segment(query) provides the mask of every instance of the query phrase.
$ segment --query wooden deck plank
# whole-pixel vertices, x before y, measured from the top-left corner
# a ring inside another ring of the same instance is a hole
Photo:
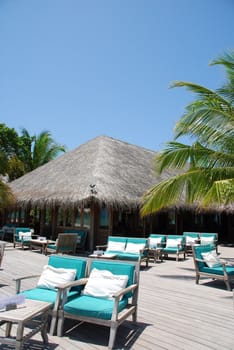
[[[166,260],[162,263],[150,263],[149,268],[141,267],[138,316],[138,323],[134,326],[129,320],[120,326],[117,336],[116,349],[153,350],[180,350],[185,349],[198,350],[234,350],[234,317],[233,294],[226,290],[225,284],[221,281],[213,281],[209,279],[202,278],[200,284],[196,285],[192,258],[190,255],[186,260],[177,262],[173,259]],[[63,337],[49,336],[50,343],[45,347],[41,341],[40,335],[36,335],[27,343],[27,349],[48,349],[71,350],[75,349],[86,350],[100,350],[107,349],[109,329],[105,327],[98,327],[85,323],[78,325],[73,321],[65,321],[65,333]],[[9,243],[6,248],[0,272],[0,297],[15,294],[15,285],[12,279],[23,275],[41,273],[43,266],[48,262],[48,257],[34,251],[14,249]],[[222,257],[234,258],[234,248],[219,246]],[[24,288],[31,288],[36,281],[30,280],[23,284]],[[0,326],[0,333],[4,330]]]

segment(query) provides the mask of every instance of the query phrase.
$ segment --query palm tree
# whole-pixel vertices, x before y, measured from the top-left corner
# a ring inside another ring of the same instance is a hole
[[[11,191],[11,190],[7,184],[5,184],[1,179],[0,181],[0,211],[6,207],[8,205],[13,203],[14,199],[14,197]]]
[[[23,161],[26,172],[31,171],[42,165],[43,165],[57,157],[60,152],[65,152],[66,150],[64,146],[59,144],[55,142],[51,135],[49,131],[43,131],[37,136],[35,135],[31,137],[26,129],[22,129],[22,134],[21,138],[22,142],[22,153],[20,158]]]
[[[217,64],[221,65],[225,68],[227,79],[225,85],[215,91],[209,89],[199,85],[188,82],[174,82],[171,87],[184,87],[196,94],[197,98],[186,107],[184,114],[175,126],[175,141],[167,143],[165,149],[156,156],[155,162],[157,172],[162,173],[165,169],[174,170],[176,174],[152,187],[143,197],[142,215],[147,215],[167,207],[179,205],[182,199],[187,204],[195,204],[202,208],[219,207],[233,205],[234,201],[234,85],[234,51],[230,51],[212,62],[211,65]],[[191,137],[194,141],[190,146],[176,141],[179,137],[186,136]]]

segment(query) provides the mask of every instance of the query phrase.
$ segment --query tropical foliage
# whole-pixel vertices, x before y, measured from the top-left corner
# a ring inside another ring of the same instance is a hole
[[[34,135],[32,137],[26,129],[21,129],[21,135],[18,135],[15,129],[8,128],[5,124],[0,124],[0,174],[8,177],[10,182],[26,173],[31,171],[57,157],[60,152],[65,152],[65,147],[55,142],[49,131],[42,131],[38,136]]]
[[[195,100],[186,107],[184,114],[175,126],[175,140],[167,143],[165,148],[157,156],[155,160],[155,168],[158,173],[161,173],[168,168],[174,175],[152,187],[143,197],[142,215],[147,215],[167,207],[180,205],[182,202],[187,205],[194,204],[200,208],[225,207],[232,206],[234,202],[234,83],[234,51],[230,51],[213,61],[210,65],[220,65],[225,68],[226,76],[226,82],[221,88],[214,91],[202,86],[193,83],[180,81],[172,83],[172,87],[184,87],[196,95]],[[189,145],[177,142],[177,139],[184,136],[190,136],[193,144]]]
[[[13,200],[13,196],[7,183],[3,181],[4,177],[11,181],[27,173],[57,157],[60,152],[65,152],[65,147],[56,143],[48,131],[43,131],[37,137],[36,135],[30,136],[26,129],[22,129],[20,136],[13,128],[9,128],[4,124],[0,124],[0,209],[4,208],[7,204]]]

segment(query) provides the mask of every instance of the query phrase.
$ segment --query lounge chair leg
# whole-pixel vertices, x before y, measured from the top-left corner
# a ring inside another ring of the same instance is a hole
[[[109,339],[108,349],[111,350],[113,349],[116,336],[117,328],[114,324],[112,327],[111,325]]]
[[[225,283],[228,291],[231,291],[231,287],[229,281],[228,280],[224,280]]]
[[[57,336],[62,337],[63,335],[63,330],[64,320],[64,316],[63,311],[59,311],[58,315],[57,330]]]
[[[49,334],[53,336],[55,333],[56,326],[57,320],[57,312],[55,315],[54,312],[52,312],[52,316],[51,321]]]
[[[197,273],[196,275],[196,284],[199,284],[199,277],[200,277]]]

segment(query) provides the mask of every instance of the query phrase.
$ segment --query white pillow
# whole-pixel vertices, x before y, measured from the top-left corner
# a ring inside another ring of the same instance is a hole
[[[186,236],[186,243],[189,244],[194,244],[198,239],[199,238],[195,237]]]
[[[19,239],[30,239],[32,234],[31,233],[30,231],[26,232],[19,231],[18,236],[19,234]]]
[[[128,242],[130,243],[127,243],[125,250],[125,252],[139,254],[140,252],[141,249],[142,251],[145,247],[145,244],[143,243],[134,243]]]
[[[94,296],[95,297],[106,298],[110,300],[113,300],[113,294],[117,292],[126,287],[128,280],[128,276],[126,275],[116,275],[107,270],[99,270],[95,268],[91,271],[91,272],[88,280],[82,293],[84,295]]]
[[[166,246],[166,248],[175,248],[175,247],[177,248],[179,243],[180,244],[181,244],[181,240],[180,238],[176,239],[169,239],[171,238],[167,239]]]
[[[125,242],[120,242],[110,241],[108,242],[108,246],[107,250],[116,251],[124,251],[125,246]]]
[[[156,238],[149,238],[149,244],[150,248],[154,248],[158,246],[157,245],[161,244],[162,240],[162,237],[156,237],[158,238],[154,237]]]
[[[215,242],[214,241],[214,237],[201,237],[201,244],[207,244]]]
[[[38,287],[43,288],[55,290],[58,285],[61,284],[75,280],[76,275],[78,270],[74,269],[56,268],[49,265],[45,265],[42,273],[37,284]]]
[[[214,267],[218,267],[222,265],[220,260],[215,250],[212,251],[203,253],[201,253],[201,254],[206,263],[208,267],[212,268]]]

